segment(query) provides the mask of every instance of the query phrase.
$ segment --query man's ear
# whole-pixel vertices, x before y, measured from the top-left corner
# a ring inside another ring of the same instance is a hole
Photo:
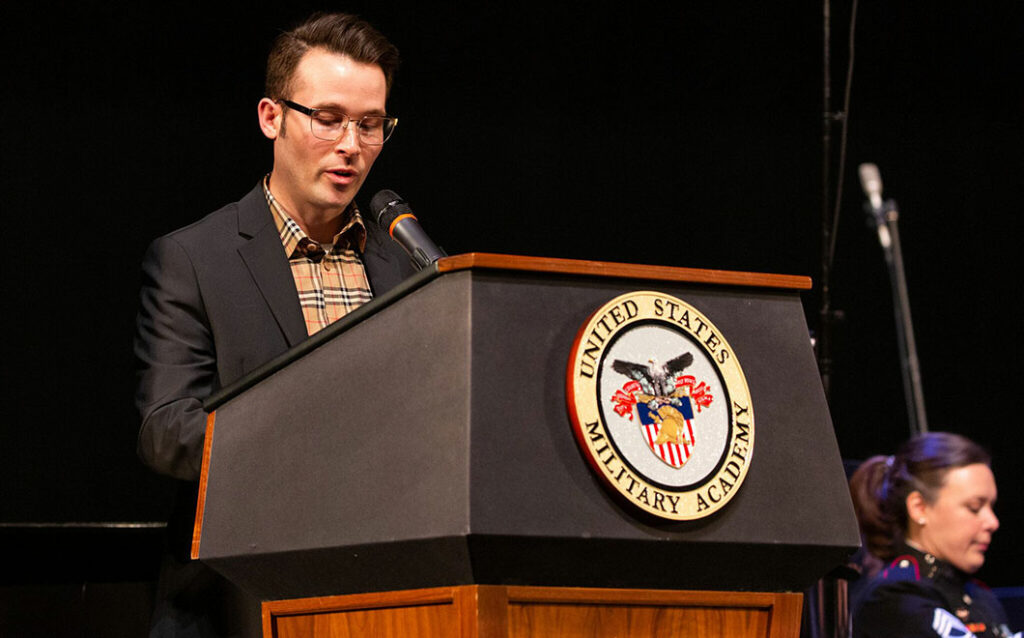
[[[283,109],[275,102],[269,98],[263,97],[258,104],[258,117],[261,130],[266,137],[273,140],[277,138],[280,134],[283,115]]]

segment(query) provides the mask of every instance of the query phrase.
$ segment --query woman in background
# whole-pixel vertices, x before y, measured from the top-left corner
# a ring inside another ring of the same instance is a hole
[[[991,591],[969,579],[984,563],[986,551],[999,524],[993,508],[998,493],[988,454],[972,441],[953,433],[930,433],[910,439],[893,457],[876,456],[866,461],[850,479],[851,494],[867,550],[880,560],[876,576],[853,602],[853,638],[964,636],[1008,638],[1015,635],[1007,628],[1005,612]]]

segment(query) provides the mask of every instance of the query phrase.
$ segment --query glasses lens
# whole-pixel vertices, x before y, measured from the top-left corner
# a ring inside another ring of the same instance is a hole
[[[366,143],[371,144],[382,144],[384,140],[384,136],[383,132],[384,126],[382,117],[372,116],[367,116],[362,118],[358,124],[359,128],[358,131],[361,139]]]
[[[314,136],[320,139],[327,140],[336,140],[341,136],[348,122],[348,118],[344,114],[328,111],[318,110],[310,117],[311,123],[311,129]]]
[[[361,140],[366,144],[375,145],[381,145],[389,138],[396,122],[395,118],[391,118],[380,116],[366,116],[359,121],[359,132]]]

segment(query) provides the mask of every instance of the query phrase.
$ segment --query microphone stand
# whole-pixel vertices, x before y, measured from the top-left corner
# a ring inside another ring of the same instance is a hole
[[[864,205],[869,217],[869,223],[876,227],[880,243],[883,249],[889,273],[892,291],[894,312],[901,358],[901,366],[906,406],[911,436],[928,432],[928,428],[923,395],[920,371],[912,322],[898,227],[899,212],[895,200],[890,199],[884,201],[880,209],[876,210],[869,202]]]

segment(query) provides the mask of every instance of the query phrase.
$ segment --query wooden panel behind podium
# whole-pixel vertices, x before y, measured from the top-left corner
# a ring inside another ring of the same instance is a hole
[[[474,585],[266,602],[263,606],[264,638],[351,638],[370,636],[377,638],[545,638],[551,636],[601,638],[664,638],[682,636],[709,638],[796,638],[799,634],[801,594],[767,593],[497,586]]]

